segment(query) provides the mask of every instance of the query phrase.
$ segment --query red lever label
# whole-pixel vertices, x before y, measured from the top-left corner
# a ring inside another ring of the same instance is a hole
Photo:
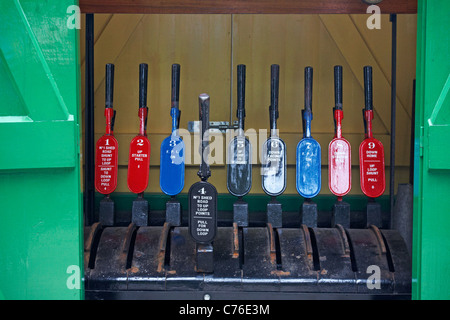
[[[100,193],[104,194],[108,194],[112,193],[115,189],[117,185],[118,157],[118,143],[116,139],[111,135],[104,135],[97,141],[96,146],[96,155],[95,178],[95,184],[96,190]]]
[[[128,174],[127,178],[128,188],[134,193],[139,193],[143,192],[147,188],[149,176],[150,148],[150,143],[147,137],[143,136],[136,136],[130,143],[129,157],[128,170]]]
[[[329,173],[328,177],[329,181],[329,188],[331,192],[337,196],[344,196],[350,191],[351,187],[351,148],[349,142],[343,138],[335,138],[330,142],[328,151],[329,157]]]
[[[382,144],[379,140],[372,138],[368,138],[362,142],[359,149],[360,165],[360,182],[363,193],[367,196],[373,198],[381,196],[385,190],[385,173],[384,152],[384,148]]]

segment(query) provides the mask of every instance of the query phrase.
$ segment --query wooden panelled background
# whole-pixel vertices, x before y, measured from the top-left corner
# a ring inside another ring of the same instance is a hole
[[[334,134],[332,110],[334,104],[333,65],[343,65],[343,94],[344,110],[343,133],[352,145],[352,194],[361,194],[359,179],[358,146],[364,137],[362,110],[364,104],[363,81],[363,65],[373,66],[375,119],[373,124],[375,137],[382,141],[385,147],[386,181],[389,181],[391,50],[391,25],[388,15],[382,15],[380,30],[366,28],[367,15],[327,14],[323,15],[229,14],[153,14],[149,15],[129,14],[95,14],[95,61],[94,65],[95,101],[95,130],[97,139],[104,133],[105,63],[115,63],[114,107],[117,111],[115,135],[119,143],[119,175],[118,192],[128,192],[126,181],[129,142],[138,133],[138,64],[144,62],[149,64],[148,106],[148,135],[152,146],[150,176],[148,192],[159,193],[159,151],[161,142],[171,132],[170,97],[171,63],[181,64],[181,79],[180,102],[181,116],[180,127],[186,129],[188,122],[198,120],[198,94],[205,92],[211,96],[211,121],[225,121],[236,120],[236,65],[242,63],[247,65],[245,129],[269,129],[270,79],[270,64],[280,64],[279,127],[281,136],[287,144],[288,172],[286,194],[295,194],[295,152],[297,143],[302,137],[301,114],[304,104],[304,66],[312,66],[314,70],[312,133],[322,146],[322,194],[330,194],[327,184],[327,147]],[[415,76],[416,14],[398,15],[396,158],[395,184],[408,182],[409,175],[413,80]],[[225,164],[213,164],[211,181],[220,193],[227,193]],[[192,164],[197,147],[191,138],[191,164],[187,166],[184,193],[197,181],[198,164]],[[84,30],[81,31],[80,43],[83,114],[84,119]],[[260,167],[257,163],[253,170],[253,194],[263,193],[261,188]],[[261,137],[254,149],[254,156],[265,137]],[[388,183],[385,195],[390,191]]]

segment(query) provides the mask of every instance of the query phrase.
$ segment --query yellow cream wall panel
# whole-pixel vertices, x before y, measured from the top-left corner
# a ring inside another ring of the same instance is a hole
[[[104,70],[106,63],[115,63],[114,106],[117,113],[114,131],[119,143],[119,177],[117,192],[127,192],[126,179],[129,141],[137,134],[139,126],[138,111],[139,92],[138,83],[139,62],[148,63],[148,95],[147,102],[149,110],[147,129],[151,145],[151,165],[148,192],[161,192],[159,188],[159,156],[160,143],[171,131],[170,103],[171,75],[171,65],[178,62],[181,66],[181,78],[180,103],[181,115],[180,128],[187,128],[188,121],[198,120],[198,94],[205,92],[211,94],[211,121],[216,120],[229,119],[230,93],[230,29],[231,21],[229,15],[114,15],[101,21],[108,21],[106,25],[97,22],[97,17],[102,15],[95,15],[95,31],[100,34],[95,43],[95,129],[97,138],[104,132]],[[198,166],[193,166],[186,169],[187,184],[183,192],[187,192],[198,170]],[[212,182],[224,174],[214,172]],[[81,52],[84,58],[84,44],[82,43]],[[109,47],[109,43],[115,43],[114,48]],[[96,28],[103,28],[100,33]]]
[[[159,144],[171,132],[170,97],[171,63],[181,63],[180,107],[181,111],[180,127],[186,129],[188,121],[198,120],[198,95],[204,91],[211,95],[211,121],[222,121],[236,120],[236,65],[242,63],[247,65],[245,129],[269,129],[270,79],[270,64],[280,64],[280,83],[278,128],[287,145],[288,177],[286,193],[295,194],[295,148],[302,135],[301,110],[304,106],[304,66],[314,67],[313,106],[314,118],[312,124],[313,135],[322,146],[322,194],[329,194],[327,183],[327,147],[334,134],[332,110],[334,103],[333,66],[339,64],[344,67],[344,110],[343,133],[352,145],[352,194],[360,194],[358,164],[358,147],[364,136],[361,110],[364,106],[363,79],[363,65],[373,65],[375,118],[373,124],[375,136],[382,141],[385,147],[386,164],[389,165],[390,123],[390,84],[391,26],[388,15],[382,15],[381,30],[369,30],[366,26],[367,15],[130,15],[126,14],[104,15],[96,14],[95,19],[95,127],[96,139],[104,133],[104,73],[105,63],[115,63],[114,107],[117,111],[115,134],[119,142],[119,181],[117,191],[128,192],[126,185],[126,173],[128,158],[128,144],[138,131],[138,66],[141,61],[149,64],[148,104],[148,135],[152,145],[150,176],[148,191],[159,193]],[[396,183],[408,182],[412,88],[415,66],[415,45],[416,15],[398,15],[398,24]],[[214,164],[210,182],[214,183],[219,193],[227,193],[225,164]],[[197,179],[198,164],[186,166],[186,183],[183,192],[187,191]],[[260,165],[254,165],[252,193],[261,193]],[[81,35],[81,73],[84,80],[84,31]],[[197,151],[191,136],[192,153]],[[82,100],[84,105],[84,81],[82,82]],[[387,181],[390,173],[386,167]]]

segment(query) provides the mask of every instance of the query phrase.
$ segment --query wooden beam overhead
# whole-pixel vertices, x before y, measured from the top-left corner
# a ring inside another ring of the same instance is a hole
[[[201,1],[195,0],[109,0],[79,0],[80,9],[82,13],[122,13],[155,14],[334,14],[338,13],[347,14],[365,14],[369,5],[360,0],[205,0]],[[383,13],[413,14],[417,13],[417,0],[382,0],[378,5]]]

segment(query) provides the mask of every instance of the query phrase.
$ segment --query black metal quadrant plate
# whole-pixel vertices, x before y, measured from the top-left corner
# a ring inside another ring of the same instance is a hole
[[[216,235],[217,221],[217,190],[213,185],[205,181],[201,181],[192,185],[189,191],[188,197],[189,205],[189,230],[190,234],[195,241],[201,243],[207,243],[212,242]]]

